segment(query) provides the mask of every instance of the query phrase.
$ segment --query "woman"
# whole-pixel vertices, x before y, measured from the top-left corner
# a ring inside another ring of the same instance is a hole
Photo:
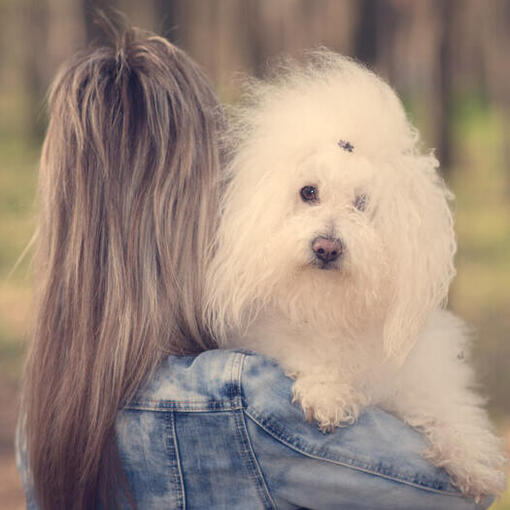
[[[290,382],[275,363],[254,354],[218,350],[201,319],[204,268],[216,223],[219,195],[218,135],[222,113],[207,81],[187,55],[162,38],[128,29],[113,47],[98,48],[76,56],[57,78],[50,94],[50,121],[41,159],[40,180],[41,217],[35,259],[37,280],[35,324],[26,370],[23,417],[18,440],[18,460],[30,509],[143,508],[414,508],[455,509],[486,508],[458,495],[444,472],[426,463],[418,454],[424,443],[417,433],[376,408],[364,414],[357,425],[325,436],[305,422],[299,408],[290,403]]]
[[[118,407],[132,396],[135,390],[167,353],[196,353],[215,346],[199,322],[206,248],[212,236],[218,203],[217,175],[218,167],[218,102],[206,79],[185,54],[164,39],[130,30],[121,35],[116,46],[91,50],[75,57],[57,77],[50,94],[50,121],[42,153],[39,186],[41,213],[36,256],[36,314],[33,340],[27,364],[25,393],[27,446],[38,501],[43,508],[90,508],[98,494],[108,494],[117,483],[118,459],[113,427]]]

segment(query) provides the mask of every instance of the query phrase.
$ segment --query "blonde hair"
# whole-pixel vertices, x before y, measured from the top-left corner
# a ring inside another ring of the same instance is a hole
[[[62,71],[52,86],[49,102],[50,120],[42,153],[39,178],[40,218],[35,256],[36,294],[35,325],[26,369],[25,398],[28,458],[39,506],[44,509],[86,509],[101,503],[106,509],[117,505],[122,476],[114,434],[115,415],[165,355],[196,353],[217,346],[202,322],[203,284],[208,248],[216,227],[219,159],[217,137],[221,117],[217,100],[206,79],[188,56],[163,38],[131,29],[119,36],[113,47],[102,47],[77,55]]]

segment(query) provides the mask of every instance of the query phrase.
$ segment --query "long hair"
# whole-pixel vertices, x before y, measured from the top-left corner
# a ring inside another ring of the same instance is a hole
[[[41,156],[39,183],[40,216],[35,255],[35,321],[27,364],[24,397],[26,410],[25,425],[29,464],[39,506],[44,509],[112,508],[120,503],[115,499],[123,478],[114,434],[115,415],[166,354],[196,353],[217,346],[202,322],[204,268],[217,216],[219,158],[217,137],[222,117],[216,98],[203,74],[186,54],[162,38],[129,28],[109,47],[100,47],[75,56],[61,72],[49,92],[50,121]]]

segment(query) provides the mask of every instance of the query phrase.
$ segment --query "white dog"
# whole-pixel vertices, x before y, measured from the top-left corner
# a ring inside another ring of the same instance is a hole
[[[442,309],[454,271],[453,258],[456,247],[448,199],[452,197],[437,173],[438,162],[431,153],[420,153],[417,132],[411,127],[401,104],[391,88],[371,72],[352,61],[326,51],[317,52],[306,67],[289,64],[274,81],[251,83],[250,102],[239,110],[232,130],[233,150],[215,255],[209,276],[207,317],[224,346],[248,348],[277,359],[294,380],[293,393],[308,419],[315,419],[323,431],[354,422],[365,405],[378,405],[422,431],[431,443],[424,456],[437,466],[443,466],[461,491],[476,496],[499,493],[504,489],[503,458],[499,441],[493,434],[480,396],[473,391],[473,374],[465,359],[468,339],[462,322]]]

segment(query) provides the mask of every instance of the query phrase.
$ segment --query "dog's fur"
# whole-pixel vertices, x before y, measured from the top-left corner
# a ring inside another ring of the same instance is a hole
[[[454,270],[453,259],[456,246],[448,201],[452,196],[437,173],[438,163],[433,154],[420,152],[418,134],[408,121],[402,105],[390,87],[370,71],[348,59],[323,50],[314,54],[307,65],[287,64],[272,81],[251,83],[248,103],[238,108],[231,132],[232,153],[215,256],[209,275],[207,317],[224,346],[248,348],[277,359],[295,381],[292,392],[309,419],[314,419],[323,430],[353,423],[365,405],[378,405],[422,431],[430,442],[424,457],[447,470],[460,490],[469,495],[498,494],[504,489],[503,458],[499,441],[493,434],[481,398],[472,389],[474,382],[471,368],[466,363],[468,336],[461,321],[443,309]],[[326,264],[317,258],[312,246],[317,237],[339,240],[343,252],[337,260]],[[318,200],[306,203],[299,194],[302,187],[312,185],[318,190]]]

